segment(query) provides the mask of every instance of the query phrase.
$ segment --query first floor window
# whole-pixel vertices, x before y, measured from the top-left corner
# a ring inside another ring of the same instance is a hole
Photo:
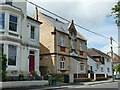
[[[18,18],[16,16],[10,15],[9,20],[9,30],[16,32],[17,32],[17,22]]]
[[[97,69],[99,69],[99,64],[96,64]]]
[[[80,50],[83,51],[82,41],[81,43],[80,41]]]
[[[5,14],[4,13],[0,13],[0,29],[4,29],[5,27]]]
[[[12,45],[9,45],[8,48],[8,65],[15,66],[16,66],[16,59],[17,51],[17,47]]]
[[[35,26],[31,26],[30,38],[33,39],[35,39]]]
[[[63,36],[61,36],[60,40],[60,44],[61,46],[65,46],[65,37]]]
[[[61,58],[60,65],[60,69],[65,69],[65,58]]]
[[[80,64],[80,70],[83,71],[84,71],[84,64]]]
[[[74,40],[71,40],[71,48],[74,49]]]

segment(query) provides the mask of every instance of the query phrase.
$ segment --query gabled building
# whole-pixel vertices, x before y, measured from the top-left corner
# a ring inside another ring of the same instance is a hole
[[[113,59],[112,57],[113,62],[113,66],[115,66],[119,64],[120,64],[120,56],[114,53],[113,54]],[[115,78],[120,78],[120,73],[115,71],[114,72]],[[111,52],[106,53],[111,57]]]
[[[40,24],[42,23],[28,16],[27,15],[27,5],[26,0],[24,0],[21,2],[16,2],[16,0],[3,0],[3,2],[0,2],[0,48],[2,48],[2,54],[3,52],[6,56],[8,61],[7,62],[7,75],[10,76],[20,76],[18,75],[22,72],[24,75],[28,75],[30,72],[35,71],[40,75],[39,68],[39,51],[40,45],[39,40],[40,28],[39,29]]]
[[[39,13],[38,17],[43,23],[41,26],[40,41],[41,45],[40,50],[40,67],[41,73],[43,76],[50,73],[63,74],[70,74],[70,73],[74,75],[74,77],[80,77],[81,73],[83,77],[87,72],[87,58],[86,54],[87,48],[87,41],[84,37],[84,36],[79,33],[77,30],[76,30],[73,19],[70,23],[65,23],[58,20],[59,19],[54,18],[42,13]]]
[[[101,73],[101,77],[102,75],[105,76],[105,74],[109,77],[113,76],[112,75],[112,61],[111,57],[104,53],[99,50],[98,50],[94,48],[91,48],[87,50],[88,56],[88,67],[89,73],[93,73],[98,74],[99,77]]]

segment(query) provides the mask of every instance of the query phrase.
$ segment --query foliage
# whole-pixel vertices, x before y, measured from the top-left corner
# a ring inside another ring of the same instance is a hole
[[[113,66],[113,68],[116,72],[120,72],[120,64],[119,64],[115,66]]]
[[[6,78],[6,74],[7,62],[6,55],[0,54],[0,65],[1,63],[0,68],[0,74],[2,75],[2,79],[4,82]]]
[[[20,72],[19,76],[19,80],[24,80],[24,76],[23,72]]]
[[[58,81],[59,82],[63,82],[64,78],[64,75],[60,74],[49,74],[51,75],[51,79],[54,80]]]
[[[111,13],[115,14],[116,22],[119,27],[120,25],[120,1],[118,1],[116,5],[115,5],[113,9],[112,7],[113,12]]]
[[[38,76],[37,72],[36,71],[32,71],[30,74],[33,76]]]

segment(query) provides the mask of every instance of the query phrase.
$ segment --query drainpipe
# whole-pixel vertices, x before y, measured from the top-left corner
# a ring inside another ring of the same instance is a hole
[[[55,54],[56,58],[55,56],[56,64],[56,75],[58,72],[58,65],[59,67],[58,60],[58,33],[56,29],[56,26],[54,29],[55,34],[56,32],[55,37],[55,50],[56,56]]]

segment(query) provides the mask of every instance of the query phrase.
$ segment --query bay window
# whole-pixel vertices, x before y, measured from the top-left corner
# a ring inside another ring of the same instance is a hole
[[[4,29],[5,27],[5,14],[4,13],[0,13],[0,29]]]
[[[12,31],[17,32],[17,24],[18,18],[16,16],[10,15],[9,20],[9,30]]]
[[[12,45],[9,45],[8,48],[8,65],[15,66],[16,66],[16,59],[17,51],[17,47]]]

